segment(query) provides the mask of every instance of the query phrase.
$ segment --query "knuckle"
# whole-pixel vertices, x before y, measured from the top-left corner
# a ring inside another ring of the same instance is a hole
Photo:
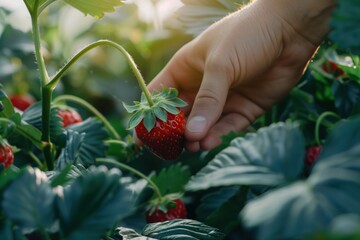
[[[206,103],[206,105],[213,106],[215,105],[216,106],[220,105],[220,102],[218,94],[215,90],[207,88],[203,88],[199,90],[197,98],[197,102],[200,103]]]

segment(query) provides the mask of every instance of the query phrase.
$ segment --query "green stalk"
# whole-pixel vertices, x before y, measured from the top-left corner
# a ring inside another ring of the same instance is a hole
[[[161,202],[162,197],[163,198],[161,193],[157,185],[150,179],[142,173],[135,169],[127,165],[120,162],[115,161],[115,160],[103,158],[99,158],[95,160],[101,163],[109,163],[114,165],[118,167],[129,171],[143,179],[147,181],[149,185],[151,185],[153,189]]]
[[[46,8],[51,4],[57,0],[49,0],[47,1],[40,6],[39,6],[38,10],[38,14],[39,14]]]
[[[62,101],[71,101],[76,103],[79,104],[84,107],[96,116],[103,122],[105,126],[113,136],[115,139],[120,140],[121,138],[113,127],[105,117],[95,108],[89,103],[86,101],[78,97],[70,95],[62,95],[58,97],[56,97],[53,101],[54,105],[55,104]]]
[[[51,132],[50,125],[50,119],[51,106],[52,90],[45,86],[45,87],[42,88],[42,138],[42,142],[44,151],[45,161],[47,169],[48,170],[52,170],[54,166],[53,165],[53,154],[54,148],[52,142],[51,144],[50,133]]]
[[[5,118],[0,118],[0,122],[2,122],[7,123],[15,128],[15,131],[18,131],[19,133],[27,138],[33,142],[38,144],[38,146],[41,145],[41,142],[39,141],[30,134],[29,134],[25,131],[24,131],[16,125],[16,123],[9,119]]]
[[[42,163],[33,152],[29,151],[27,153],[31,158],[38,166],[39,168],[43,170],[44,168],[43,164]]]
[[[100,40],[86,46],[71,58],[65,64],[51,79],[47,86],[52,89],[54,89],[62,76],[66,73],[69,68],[83,55],[93,49],[99,46],[108,46],[112,47],[121,52],[127,61],[131,68],[138,82],[138,84],[145,96],[150,106],[154,104],[151,98],[151,95],[149,91],[146,86],[146,84],[135,62],[130,54],[120,45],[112,41],[108,40]]]
[[[319,145],[321,144],[320,135],[319,137],[320,128],[321,124],[325,118],[331,116],[336,118],[341,119],[340,116],[333,112],[328,111],[323,113],[318,117],[318,118],[316,122],[315,129],[315,141],[317,145]]]
[[[39,70],[41,83],[43,87],[44,86],[48,83],[49,79],[49,77],[47,73],[43,56],[41,48],[40,33],[37,14],[37,5],[33,8],[35,9],[32,15],[31,16],[32,21],[33,37],[35,49],[35,55],[37,62]],[[38,1],[35,2],[38,3]]]
[[[115,140],[111,139],[110,140],[106,140],[105,143],[109,144],[118,145],[123,147],[127,147],[127,143],[123,141],[119,140]]]
[[[40,1],[36,0],[34,6],[34,12],[32,12],[31,17],[32,21],[33,37],[35,49],[35,55],[38,66],[41,83],[42,101],[42,137],[44,154],[45,158],[46,168],[49,170],[53,169],[53,162],[52,155],[53,148],[52,144],[50,140],[50,115],[51,105],[52,89],[46,86],[49,81],[49,77],[46,69],[44,60],[41,48],[40,33],[38,21],[38,7]]]

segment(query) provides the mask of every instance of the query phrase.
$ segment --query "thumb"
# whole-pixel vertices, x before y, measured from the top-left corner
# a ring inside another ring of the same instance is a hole
[[[228,94],[229,88],[228,82],[224,74],[219,71],[209,70],[205,70],[203,80],[194,102],[193,106],[188,118],[185,135],[188,141],[199,141],[204,138],[207,134],[210,128],[217,122],[221,115],[223,111],[224,105]]]

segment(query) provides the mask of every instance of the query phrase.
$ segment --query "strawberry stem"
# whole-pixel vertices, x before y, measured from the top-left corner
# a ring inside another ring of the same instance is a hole
[[[37,165],[39,169],[44,170],[45,170],[44,166],[40,160],[33,152],[29,151],[27,153],[30,157]]]
[[[30,13],[32,22],[33,38],[35,50],[35,54],[36,60],[38,66],[41,83],[42,103],[42,136],[43,148],[45,159],[45,165],[48,170],[53,170],[53,145],[50,139],[50,118],[52,91],[52,89],[47,87],[47,85],[49,82],[49,78],[44,59],[41,47],[40,30],[38,22],[38,14],[39,0],[36,0],[31,12],[31,8],[27,5]]]
[[[321,142],[319,134],[320,130],[320,127],[322,122],[326,117],[331,116],[336,118],[341,119],[340,116],[333,112],[328,111],[323,113],[318,117],[318,118],[316,122],[315,129],[315,139],[316,145],[321,145]]]
[[[112,139],[104,141],[108,144],[112,144],[121,146],[125,148],[126,146],[127,148],[127,143],[123,141],[119,140],[115,140]]]
[[[147,181],[149,185],[151,185],[153,189],[158,197],[158,198],[160,202],[163,198],[163,197],[157,185],[149,178],[142,173],[135,169],[127,165],[117,161],[111,159],[101,158],[97,158],[96,161],[102,163],[108,163],[118,166],[116,167],[122,168],[129,171],[143,179]]]
[[[120,45],[112,41],[108,40],[101,40],[94,42],[86,46],[72,57],[68,61],[56,74],[56,75],[52,77],[50,82],[48,83],[48,87],[55,88],[61,77],[81,56],[93,49],[99,46],[101,46],[106,45],[114,48],[121,52],[126,59],[132,70],[138,82],[138,84],[145,96],[150,106],[153,106],[154,104],[152,100],[151,95],[149,91],[146,86],[146,84],[135,62],[130,54]]]
[[[96,116],[103,122],[105,126],[113,136],[115,139],[119,140],[121,139],[118,133],[117,132],[105,117],[94,107],[89,103],[81,98],[71,95],[63,95],[56,97],[53,101],[54,105],[55,104],[62,101],[71,101],[76,103],[79,104],[84,107]]]

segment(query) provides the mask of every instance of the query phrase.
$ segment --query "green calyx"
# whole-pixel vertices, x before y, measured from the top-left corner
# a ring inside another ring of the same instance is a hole
[[[173,201],[173,200],[182,199],[180,198],[184,195],[181,193],[171,193],[173,194],[168,194],[162,197],[161,199],[157,198],[151,200],[147,208],[147,210],[151,216],[157,209],[165,213],[170,209],[175,208],[177,204],[174,202]]]
[[[154,91],[151,96],[152,104],[150,104],[143,93],[141,96],[141,101],[134,101],[134,105],[128,105],[123,103],[124,108],[133,115],[129,118],[128,129],[132,129],[136,127],[144,119],[144,125],[148,132],[152,130],[156,123],[156,119],[160,119],[161,121],[166,122],[167,120],[167,113],[176,114],[180,112],[179,108],[187,106],[187,103],[178,97],[178,91],[174,88],[168,88],[164,86],[161,92]]]

